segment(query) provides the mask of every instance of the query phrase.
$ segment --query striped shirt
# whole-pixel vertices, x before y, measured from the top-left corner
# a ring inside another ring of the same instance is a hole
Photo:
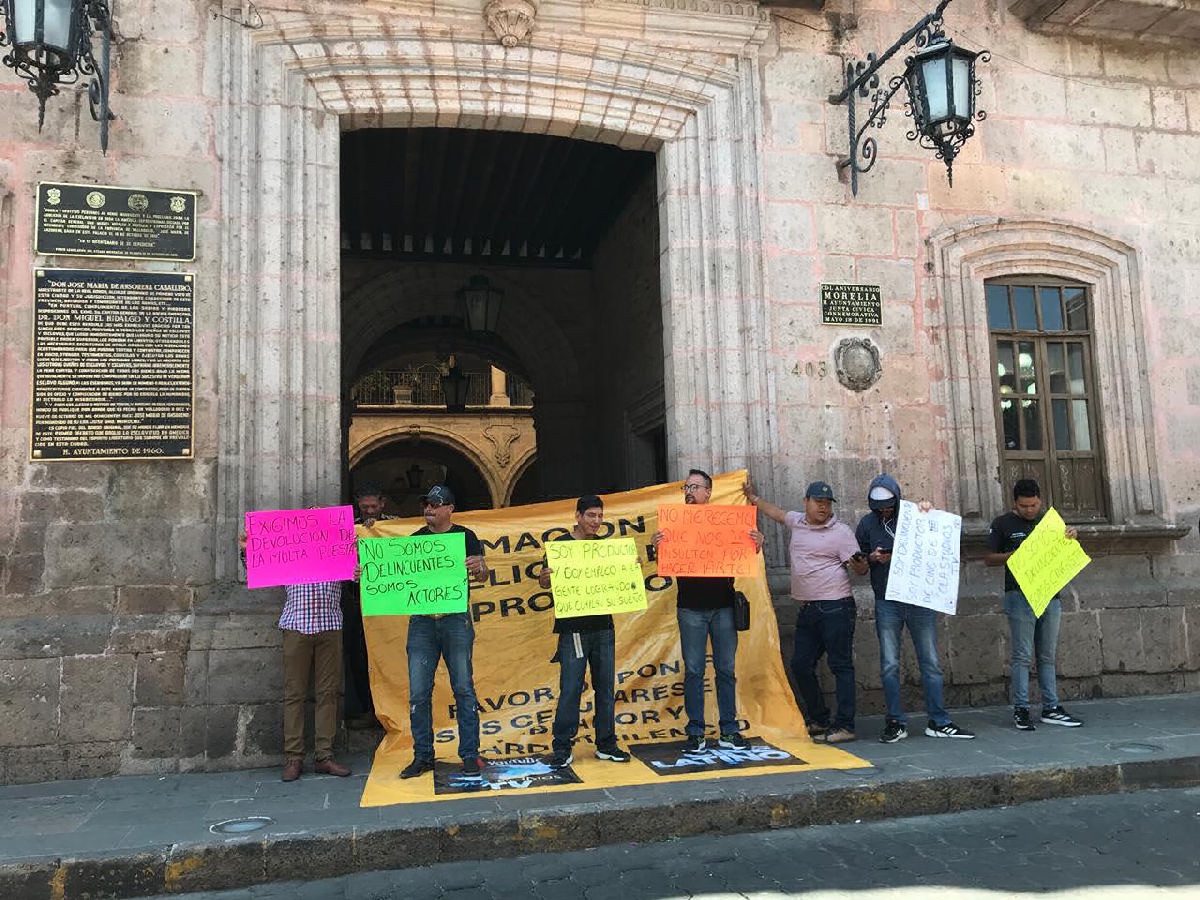
[[[278,625],[280,629],[309,634],[343,629],[343,620],[340,602],[342,586],[341,582],[285,585],[286,599]]]

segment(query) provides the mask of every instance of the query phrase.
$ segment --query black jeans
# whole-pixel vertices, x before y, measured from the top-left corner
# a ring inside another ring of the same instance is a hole
[[[831,726],[853,731],[855,727],[855,677],[853,655],[853,643],[856,615],[856,605],[852,597],[803,603],[797,619],[791,665],[804,708],[803,712],[808,723],[823,724],[830,722],[830,712],[820,688],[816,673],[816,666],[822,655],[827,655],[829,667],[835,678],[837,710]]]

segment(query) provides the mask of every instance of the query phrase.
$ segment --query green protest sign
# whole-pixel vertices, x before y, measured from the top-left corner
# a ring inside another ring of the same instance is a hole
[[[557,618],[630,612],[647,609],[647,602],[643,578],[635,544],[631,537],[603,540],[554,541],[545,545]]]
[[[358,555],[361,568],[360,580],[362,612],[363,616],[433,614],[466,612],[468,605],[468,588],[465,564],[465,537],[460,531],[443,534],[358,539]]]

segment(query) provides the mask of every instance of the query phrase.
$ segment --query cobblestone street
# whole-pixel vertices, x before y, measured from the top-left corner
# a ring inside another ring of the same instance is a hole
[[[681,898],[813,896],[825,892],[855,891],[857,898],[912,896],[943,898],[1067,891],[1072,898],[1200,896],[1200,788],[1030,803],[1022,806],[938,816],[601,848],[589,851],[531,856],[487,862],[454,863],[413,870],[370,873],[310,883],[289,882],[241,890],[187,895],[190,900],[389,900],[408,898],[586,900],[639,900]]]

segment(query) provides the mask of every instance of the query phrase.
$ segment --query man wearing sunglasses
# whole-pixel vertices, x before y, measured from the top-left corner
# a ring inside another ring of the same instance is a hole
[[[704,687],[708,647],[711,640],[718,712],[718,746],[738,749],[746,747],[746,740],[741,736],[736,704],[736,677],[735,666],[738,638],[733,612],[735,588],[733,577],[697,577],[679,576],[674,579],[677,591],[677,616],[684,669],[684,698],[687,717],[685,753],[698,753],[706,748],[706,732]],[[685,505],[707,505],[712,498],[712,478],[700,469],[691,469],[682,486]],[[761,552],[763,536],[758,530],[750,530],[749,535]],[[669,534],[658,530],[652,540],[656,550],[661,541],[669,539]]]
[[[478,703],[473,682],[472,660],[474,632],[470,611],[461,613],[415,615],[410,617],[407,646],[410,705],[410,725],[414,743],[414,760],[399,773],[401,778],[411,778],[433,770],[435,757],[433,736],[432,699],[434,680],[439,659],[445,660],[455,700],[455,713],[463,775],[470,779],[481,780],[484,764],[479,755],[480,731]],[[419,500],[426,525],[415,532],[414,536],[460,533],[465,537],[467,574],[470,581],[481,583],[489,575],[481,542],[472,530],[452,522],[455,498],[448,486],[438,484]]]

